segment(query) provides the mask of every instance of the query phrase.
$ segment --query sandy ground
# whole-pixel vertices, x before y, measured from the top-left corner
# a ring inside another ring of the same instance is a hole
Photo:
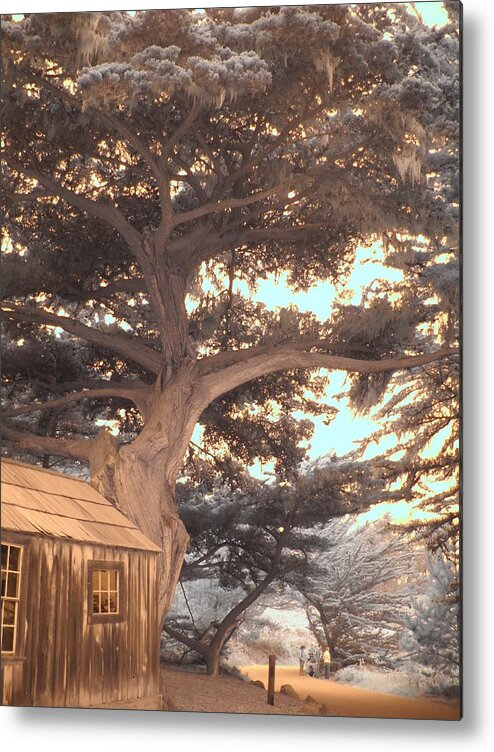
[[[303,704],[298,700],[283,695],[275,694],[275,707],[267,705],[267,695],[266,691],[241,679],[222,676],[214,679],[202,674],[170,667],[163,668],[161,673],[164,698],[169,710],[204,712],[234,713],[275,714],[299,715]]]
[[[356,688],[338,683],[332,680],[316,679],[306,676],[299,676],[297,667],[277,666],[276,673],[274,707],[267,704],[266,690],[237,678],[224,676],[214,679],[202,674],[169,666],[162,668],[162,678],[163,692],[168,710],[200,712],[270,714],[299,715],[319,715],[323,704],[323,715],[339,716],[422,719],[439,720],[460,720],[459,702],[434,700],[427,698],[409,698]],[[242,670],[251,680],[261,680],[267,687],[267,665],[245,666]],[[280,694],[279,690],[282,684],[290,684],[297,693],[300,699]],[[309,695],[315,700],[315,704],[304,702]]]
[[[275,692],[279,692],[281,685],[290,684],[303,700],[309,695],[318,701],[327,705],[331,715],[338,716],[396,718],[448,720],[460,720],[459,701],[443,701],[426,698],[414,698],[392,695],[374,691],[359,689],[330,680],[319,679],[298,675],[298,668],[280,665],[276,667],[275,682]],[[267,665],[242,666],[242,671],[254,680],[259,679],[267,685]],[[275,695],[275,705],[277,700],[282,695]]]

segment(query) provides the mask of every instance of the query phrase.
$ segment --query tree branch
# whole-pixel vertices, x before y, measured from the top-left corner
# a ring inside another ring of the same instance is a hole
[[[141,237],[124,216],[115,206],[88,199],[62,186],[52,178],[42,172],[37,168],[30,166],[26,167],[4,154],[3,158],[9,166],[17,172],[35,180],[52,194],[57,196],[71,205],[105,222],[115,229],[126,241],[137,256],[141,257]]]
[[[197,652],[202,654],[204,650],[207,645],[201,641],[191,637],[184,633],[180,632],[165,624],[163,627],[163,631],[164,631],[173,639],[177,641],[181,642]]]
[[[1,310],[3,316],[10,319],[51,326],[58,327],[71,334],[109,349],[141,365],[153,373],[158,374],[162,367],[162,360],[160,354],[131,338],[123,335],[108,334],[87,326],[76,320],[65,316],[60,316],[46,310],[29,306],[19,306],[9,303],[3,303]]]
[[[9,418],[40,411],[44,411],[63,406],[72,402],[76,402],[86,399],[100,399],[112,397],[119,397],[133,402],[139,408],[145,401],[145,396],[151,391],[150,387],[144,386],[128,386],[115,384],[115,385],[101,388],[87,389],[67,394],[59,398],[37,403],[36,402],[21,406],[11,410],[5,410],[2,415]]]
[[[171,203],[165,169],[161,165],[159,159],[139,136],[121,119],[108,111],[99,110],[93,107],[85,110],[102,121],[112,130],[117,132],[134,150],[143,160],[151,170],[157,184],[162,216],[158,232],[163,236],[166,232],[171,218]],[[58,85],[42,77],[36,77],[40,85],[45,86],[53,93],[71,107],[75,107],[82,111],[82,102],[78,100],[65,89],[61,89]],[[99,159],[103,158],[99,155],[92,155]]]
[[[162,140],[162,157],[163,159],[167,157],[175,146],[190,127],[201,111],[200,105],[196,103],[191,108],[191,109],[180,125],[172,132],[166,140]]]
[[[0,431],[3,437],[18,444],[20,448],[30,451],[37,454],[47,454],[68,457],[89,463],[93,447],[95,440],[87,439],[64,439],[45,436],[41,436],[24,432],[3,423],[0,427]]]
[[[271,188],[240,198],[232,198],[210,202],[189,211],[183,212],[175,215],[173,222],[173,227],[207,215],[228,209],[245,207],[263,200],[288,189],[293,189],[298,185],[302,185],[312,178],[305,176],[285,181]],[[291,199],[287,199],[288,204]]]
[[[243,613],[250,607],[278,576],[277,562],[259,583],[251,590],[245,596],[234,608],[232,608],[222,620],[214,637],[212,643],[222,644],[224,638],[230,628]]]
[[[318,352],[300,351],[295,343],[283,345],[260,348],[257,354],[248,349],[237,351],[237,362],[202,376],[200,385],[210,401],[253,379],[281,370],[326,368],[328,369],[362,373],[373,373],[414,368],[458,353],[458,348],[444,348],[430,353],[377,360],[364,360]],[[199,361],[200,371],[207,371],[209,358]],[[218,362],[220,356],[214,356]]]

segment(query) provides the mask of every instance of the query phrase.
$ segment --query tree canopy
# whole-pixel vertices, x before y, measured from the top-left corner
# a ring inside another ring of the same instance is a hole
[[[5,258],[2,312],[5,328],[3,433],[8,443],[31,453],[67,457],[90,465],[92,481],[164,549],[162,610],[169,604],[187,540],[174,503],[175,482],[199,417],[212,446],[226,442],[235,460],[248,461],[256,450],[285,462],[287,430],[307,439],[311,427],[289,418],[296,405],[322,412],[320,367],[351,372],[355,393],[383,391],[389,374],[443,360],[447,369],[457,353],[458,195],[459,42],[455,3],[447,3],[451,23],[439,28],[429,28],[403,4],[342,5],[123,12],[36,14],[3,20],[3,154]],[[340,290],[348,277],[358,245],[382,242],[390,262],[403,269],[404,285],[396,295],[380,289],[356,306],[342,302],[324,324],[289,305],[275,312],[251,298],[258,279],[284,272],[294,291],[328,279]],[[263,433],[259,410],[269,410],[273,400],[283,417]],[[119,441],[98,430],[98,421],[117,420]]]

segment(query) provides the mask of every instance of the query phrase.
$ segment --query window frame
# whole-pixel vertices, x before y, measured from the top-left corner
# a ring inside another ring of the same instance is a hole
[[[19,549],[19,557],[18,570],[14,570],[6,569],[8,573],[12,572],[18,575],[17,584],[17,593],[16,597],[10,597],[6,594],[1,598],[2,608],[2,612],[4,602],[9,601],[15,604],[14,612],[13,651],[3,651],[3,628],[10,626],[1,622],[0,627],[1,657],[3,662],[14,661],[19,658],[21,651],[21,637],[23,633],[21,621],[25,619],[25,572],[28,560],[27,553],[27,547],[25,543],[17,540],[13,540],[1,539],[1,545]],[[8,557],[10,560],[10,550]]]
[[[109,624],[123,622],[127,617],[127,599],[126,574],[124,562],[120,561],[102,560],[91,560],[88,562],[87,583],[87,619],[89,624]],[[117,577],[118,599],[119,611],[116,613],[93,613],[93,573],[95,570],[108,571],[117,571]]]

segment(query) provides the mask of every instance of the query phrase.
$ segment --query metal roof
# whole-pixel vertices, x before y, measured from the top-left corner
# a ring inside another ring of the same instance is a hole
[[[88,542],[109,546],[159,552],[160,548],[149,539],[103,496],[83,480],[6,458],[1,458],[1,484],[2,502],[1,515],[2,529],[43,535],[82,542]]]

